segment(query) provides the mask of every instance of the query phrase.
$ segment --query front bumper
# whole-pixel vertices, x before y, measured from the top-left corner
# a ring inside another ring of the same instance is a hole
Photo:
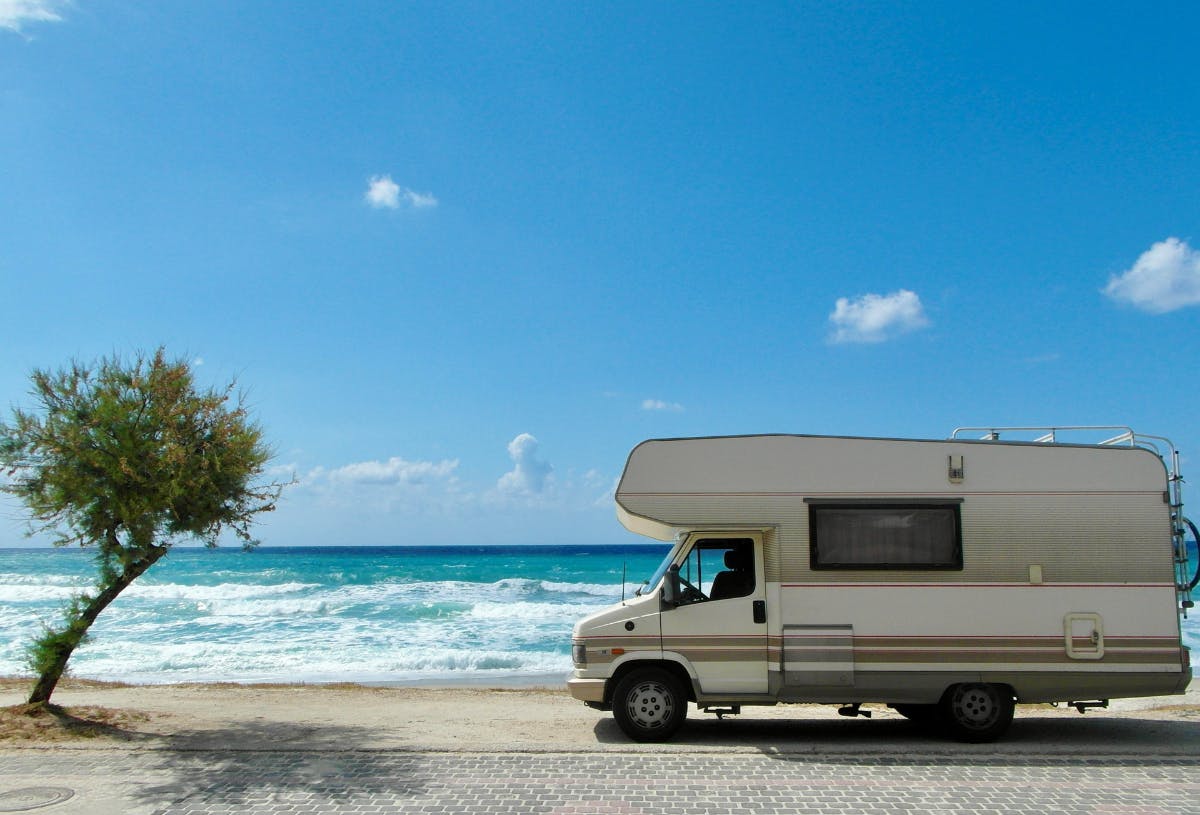
[[[567,680],[568,690],[573,698],[588,703],[603,703],[606,681],[602,679],[584,679],[572,677]]]

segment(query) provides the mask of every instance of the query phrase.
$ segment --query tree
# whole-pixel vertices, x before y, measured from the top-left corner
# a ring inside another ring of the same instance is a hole
[[[249,419],[243,398],[232,383],[218,390],[198,390],[188,362],[168,359],[160,347],[152,358],[140,353],[128,364],[114,355],[88,366],[76,362],[56,372],[37,370],[31,376],[38,411],[13,410],[11,424],[0,423],[0,491],[16,496],[27,506],[31,533],[53,532],[55,545],[95,546],[98,575],[93,588],[73,598],[64,610],[63,624],[49,628],[27,650],[36,679],[28,704],[47,704],[71,656],[101,612],[181,539],[194,538],[213,548],[227,529],[252,548],[256,543],[249,531],[256,514],[273,510],[283,485],[261,481],[265,464],[272,458],[259,426]]]

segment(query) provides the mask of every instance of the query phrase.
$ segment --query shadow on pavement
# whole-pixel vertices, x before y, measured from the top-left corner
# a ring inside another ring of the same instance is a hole
[[[986,756],[989,762],[1016,764],[1029,761],[1031,757],[1076,760],[1083,764],[1107,757],[1124,762],[1137,761],[1153,764],[1167,758],[1200,761],[1200,725],[1197,721],[1106,716],[1094,713],[1083,716],[1019,714],[1004,739],[988,744],[963,744],[944,735],[935,728],[899,718],[855,719],[838,718],[834,712],[829,719],[801,718],[753,719],[752,714],[719,719],[701,714],[691,716],[670,743],[652,746],[656,752],[720,751],[724,749],[749,748],[769,755],[800,760],[810,756],[826,760],[895,757],[910,759],[960,757],[967,759]],[[598,743],[633,745],[610,717],[599,722],[594,730]]]
[[[182,733],[162,739],[153,751],[149,777],[170,779],[139,787],[131,796],[142,803],[201,802],[234,812],[252,802],[298,803],[311,800],[347,802],[385,792],[390,796],[423,794],[426,784],[421,755],[367,750],[379,734],[368,728],[252,721],[220,729]]]

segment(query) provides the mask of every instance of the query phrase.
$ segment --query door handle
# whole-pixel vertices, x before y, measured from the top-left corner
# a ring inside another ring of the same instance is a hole
[[[753,621],[760,624],[766,622],[766,607],[765,600],[755,600],[752,605],[753,617]]]

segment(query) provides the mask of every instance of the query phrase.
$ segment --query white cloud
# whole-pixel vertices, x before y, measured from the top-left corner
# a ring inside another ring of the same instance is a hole
[[[385,461],[367,461],[349,464],[328,472],[327,479],[334,484],[372,484],[381,485],[398,484],[419,485],[434,481],[443,481],[452,478],[459,464],[458,460],[443,460],[439,462],[423,461],[408,461],[399,457],[392,457]]]
[[[298,482],[296,474],[298,469],[296,465],[292,463],[284,463],[282,464],[271,464],[264,468],[263,475],[270,481],[280,483]]]
[[[13,31],[20,32],[23,23],[32,22],[57,22],[62,20],[61,15],[56,10],[65,4],[60,0],[0,0],[0,28],[6,28]]]
[[[1141,255],[1130,269],[1111,278],[1103,293],[1115,301],[1127,302],[1138,308],[1151,313],[1163,313],[1200,303],[1200,253],[1178,238],[1170,237],[1163,241],[1157,242]]]
[[[881,342],[924,327],[929,324],[918,295],[906,289],[902,289],[888,295],[866,294],[854,300],[839,297],[829,318],[835,329],[829,340],[834,343],[872,343]]]
[[[550,485],[553,468],[549,463],[537,458],[539,443],[535,437],[527,433],[521,433],[508,444],[508,452],[514,463],[514,468],[502,476],[497,483],[498,492],[509,495],[535,496],[544,494]]]
[[[459,460],[425,461],[410,461],[400,457],[393,457],[386,460],[371,460],[352,463],[331,469],[317,465],[298,475],[295,467],[288,467],[286,473],[294,482],[284,493],[284,504],[302,504],[305,508],[321,507],[332,517],[346,516],[349,527],[361,516],[378,514],[432,517],[443,517],[458,513],[474,499],[462,490],[457,474]],[[285,474],[281,465],[278,473],[271,473],[280,481]]]
[[[616,492],[620,482],[620,476],[613,478],[606,490],[593,501],[593,506],[600,508],[608,508],[612,507],[615,501]]]
[[[593,488],[603,486],[607,483],[607,478],[599,470],[592,468],[585,472],[582,477],[582,483],[589,488]]]
[[[495,474],[483,483],[469,483],[457,459],[411,460],[398,456],[359,461],[333,467],[288,462],[270,466],[267,476],[288,485],[276,513],[266,520],[263,537],[273,543],[372,543],[381,545],[402,542],[449,543],[477,542],[482,528],[490,541],[506,543],[554,542],[564,540],[603,540],[611,538],[613,496],[617,479],[596,469],[560,471],[541,458],[540,446],[534,436],[522,432],[507,445],[512,468],[497,480]],[[577,529],[590,524],[603,532],[580,535]],[[0,528],[4,519],[0,506]]]
[[[399,206],[400,187],[388,176],[374,176],[369,181],[365,199],[373,208],[389,208],[394,209]]]
[[[685,409],[682,404],[656,399],[644,399],[641,405],[642,409],[648,411],[658,411],[681,412]]]
[[[419,193],[406,188],[403,192],[403,196],[410,206],[416,209],[432,208],[437,206],[438,200],[431,193]]]
[[[438,203],[436,197],[429,193],[420,193],[400,186],[388,175],[370,177],[364,198],[371,207],[379,209],[383,208],[396,209],[403,203],[414,209],[423,209],[436,207]]]

